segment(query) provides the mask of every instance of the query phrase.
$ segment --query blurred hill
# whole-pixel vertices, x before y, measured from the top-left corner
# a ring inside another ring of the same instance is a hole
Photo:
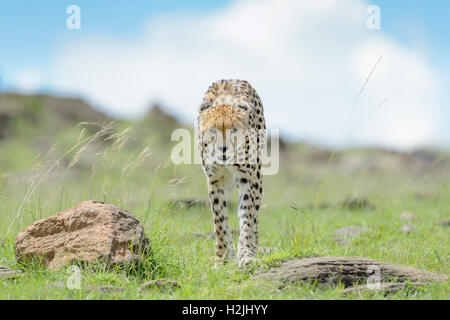
[[[0,168],[2,172],[9,171],[24,170],[33,165],[33,159],[39,154],[48,152],[56,144],[65,149],[70,148],[79,138],[81,127],[85,128],[85,134],[94,134],[103,126],[114,121],[114,129],[107,133],[112,134],[127,131],[126,151],[131,154],[140,152],[143,148],[148,147],[153,156],[154,165],[166,161],[170,155],[171,145],[170,137],[173,130],[182,127],[193,130],[182,124],[173,116],[167,113],[160,104],[151,105],[146,116],[135,122],[112,118],[96,110],[81,99],[64,98],[47,95],[23,95],[12,93],[0,94]],[[336,152],[306,143],[290,143],[280,140],[281,165],[293,168],[298,167],[325,170],[332,158],[333,168],[344,174],[350,175],[362,171],[371,173],[384,172],[403,172],[410,175],[449,175],[450,159],[448,153],[429,150],[418,150],[408,153],[404,153],[374,148],[340,150]],[[94,147],[93,152],[100,151],[100,146]],[[113,143],[107,139],[101,143]],[[82,161],[77,165],[83,165]]]
[[[98,111],[97,111],[80,99],[75,99],[56,97],[48,95],[21,95],[12,93],[0,94],[0,137],[4,138],[9,134],[21,134],[21,132],[14,131],[17,127],[19,121],[23,124],[37,129],[43,134],[52,133],[56,131],[66,129],[79,123],[85,121],[100,123],[112,121],[112,118]]]

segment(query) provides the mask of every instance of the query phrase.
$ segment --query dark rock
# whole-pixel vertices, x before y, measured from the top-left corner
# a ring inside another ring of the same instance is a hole
[[[448,280],[448,276],[418,269],[411,267],[382,262],[371,259],[355,257],[315,257],[311,258],[301,258],[285,261],[281,265],[269,269],[256,272],[254,276],[255,279],[262,279],[279,282],[283,284],[299,281],[307,282],[330,283],[335,284],[342,283],[346,288],[357,284],[368,283],[369,278],[375,274],[380,278],[376,279],[381,283],[394,280],[399,283],[408,281],[413,282],[444,281]]]
[[[15,278],[22,275],[22,272],[20,271],[15,270],[11,270],[5,267],[1,266],[0,267],[0,279],[4,279]]]
[[[361,233],[365,233],[370,231],[370,229],[365,227],[355,226],[347,226],[334,230],[333,232],[335,241],[339,243],[340,244],[344,244],[348,243],[354,238],[358,237]]]
[[[385,294],[391,294],[396,292],[402,290],[408,289],[412,287],[414,288],[421,287],[427,285],[423,282],[416,282],[412,284],[402,283],[391,283],[378,283],[371,286],[365,285],[359,285],[347,288],[343,290],[343,294],[345,295],[357,293],[366,290],[374,291],[379,292],[381,291]]]
[[[415,232],[417,229],[414,225],[410,224],[407,224],[402,227],[402,232],[407,234]]]
[[[449,227],[450,225],[450,219],[444,219],[446,220],[442,220],[435,223],[440,226]]]
[[[121,287],[109,286],[91,286],[87,287],[87,289],[88,292],[93,292],[98,291],[105,294],[117,292],[123,292],[125,289]]]
[[[157,288],[161,290],[162,291],[169,289],[174,289],[179,287],[178,283],[176,280],[165,278],[160,278],[162,279],[152,280],[143,284],[140,288],[141,291],[146,290],[152,288]]]
[[[374,205],[369,202],[366,198],[356,197],[350,197],[341,202],[341,206],[345,208],[353,210],[364,209],[374,209],[375,207]]]

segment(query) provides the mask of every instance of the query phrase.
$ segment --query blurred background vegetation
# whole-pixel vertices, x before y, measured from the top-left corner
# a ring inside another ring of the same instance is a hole
[[[177,128],[194,129],[189,126],[178,122],[175,117],[165,112],[164,107],[157,104],[150,106],[146,116],[136,121],[114,119],[96,110],[82,100],[44,95],[24,95],[6,93],[0,95],[0,187],[3,192],[20,195],[20,188],[31,185],[34,179],[41,179],[40,186],[47,185],[46,197],[66,195],[64,199],[64,207],[87,196],[101,200],[118,201],[129,206],[131,202],[147,203],[151,189],[154,201],[164,203],[168,201],[206,201],[206,185],[200,165],[175,165],[170,161],[171,150],[176,143],[170,140],[172,131]],[[326,206],[350,198],[369,199],[375,197],[391,198],[401,194],[409,194],[419,198],[426,198],[442,193],[449,183],[450,156],[448,152],[421,149],[406,153],[374,148],[367,149],[361,148],[331,150],[303,142],[287,142],[280,138],[280,169],[277,175],[265,177],[265,188],[266,206],[293,204],[304,207]],[[69,192],[72,188],[84,192]],[[193,152],[197,147],[192,143]]]

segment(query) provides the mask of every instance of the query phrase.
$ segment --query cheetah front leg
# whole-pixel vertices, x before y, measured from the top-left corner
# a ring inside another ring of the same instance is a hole
[[[253,232],[254,241],[253,252],[255,256],[257,255],[259,235],[258,234],[258,218],[259,212],[262,202],[263,197],[263,193],[262,180],[260,174],[260,170],[258,169],[255,176],[254,175],[252,183],[253,185],[253,196],[254,200],[253,205],[254,205],[252,230]]]
[[[240,232],[238,246],[238,262],[240,267],[251,264],[255,260],[256,250],[254,227],[254,205],[253,187],[250,178],[247,174],[240,174],[237,179],[237,183],[239,190],[239,196],[238,213]]]
[[[235,254],[232,239],[232,234],[229,229],[228,220],[226,213],[226,206],[227,206],[225,194],[224,182],[210,178],[208,182],[209,198],[213,215],[216,240],[216,257],[219,262],[224,263],[230,259],[234,258]]]

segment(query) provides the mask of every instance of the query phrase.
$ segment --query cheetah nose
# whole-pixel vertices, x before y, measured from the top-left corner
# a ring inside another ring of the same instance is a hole
[[[225,146],[221,147],[218,149],[221,150],[224,154],[227,150],[227,147]]]

